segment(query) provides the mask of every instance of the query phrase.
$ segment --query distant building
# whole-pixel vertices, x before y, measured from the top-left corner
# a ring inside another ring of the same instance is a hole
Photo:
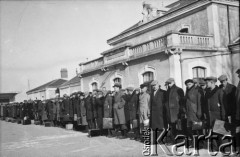
[[[60,85],[59,89],[60,93],[60,97],[61,97],[65,94],[69,95],[75,92],[77,92],[81,90],[80,78],[77,76],[74,77],[68,81],[64,83],[61,85]]]
[[[12,92],[14,93],[0,93],[0,104],[6,104],[12,102],[16,101],[15,100],[15,96],[19,93],[16,92]]]
[[[26,92],[28,99],[35,100],[44,100],[57,97],[56,96],[56,93],[59,93],[59,89],[58,88],[64,83],[68,81],[66,79],[68,75],[66,69],[61,69],[61,77],[63,78],[53,80],[47,83],[30,90]]]
[[[239,1],[234,1],[224,0],[220,1],[214,0],[181,0],[171,4],[160,10],[150,4],[143,3],[143,19],[129,28],[106,41],[112,48],[101,53],[101,57],[84,63],[80,63],[81,87],[81,91],[91,91],[96,88],[106,87],[108,89],[112,89],[113,82],[121,82],[124,88],[130,85],[136,87],[143,83],[149,83],[153,80],[158,80],[162,86],[169,77],[175,78],[177,85],[185,89],[184,80],[191,78],[203,78],[211,75],[217,77],[223,74],[227,74],[230,82],[236,85],[237,81],[235,74],[236,69],[240,68],[239,35]]]

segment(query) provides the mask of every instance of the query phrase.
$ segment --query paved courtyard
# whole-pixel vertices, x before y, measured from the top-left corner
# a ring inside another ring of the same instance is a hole
[[[23,125],[4,121],[0,121],[0,128],[1,134],[0,136],[1,144],[0,157],[5,157],[59,157],[63,156],[72,157],[109,156],[114,156],[135,157],[142,156],[143,143],[128,139],[124,139],[108,138],[104,136],[94,137],[91,138],[87,137],[87,133],[83,133],[78,131],[71,131],[60,128],[54,127],[47,127],[35,125]],[[167,156],[158,146],[158,156]],[[206,150],[200,150],[200,156],[209,156]]]

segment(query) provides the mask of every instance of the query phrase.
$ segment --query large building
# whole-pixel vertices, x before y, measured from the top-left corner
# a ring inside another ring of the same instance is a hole
[[[10,92],[8,93],[0,93],[0,104],[7,104],[13,102],[15,102],[15,96],[19,93],[17,92]]]
[[[162,86],[169,77],[175,78],[177,85],[185,89],[184,80],[191,78],[203,78],[207,76],[218,76],[222,74],[227,74],[230,82],[236,85],[238,80],[235,71],[240,67],[239,40],[239,1],[233,1],[225,0],[221,1],[213,0],[180,0],[169,5],[162,9],[158,9],[150,4],[143,3],[143,19],[124,31],[106,41],[112,48],[101,53],[101,57],[84,63],[80,63],[81,87],[81,91],[91,91],[96,88],[106,87],[108,89],[112,89],[113,82],[121,82],[124,88],[130,85],[136,87],[145,82],[150,82],[153,80],[158,80]]]

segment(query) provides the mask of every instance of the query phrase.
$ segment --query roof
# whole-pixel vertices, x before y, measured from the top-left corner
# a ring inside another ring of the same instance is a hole
[[[79,83],[80,82],[80,78],[77,76],[74,77],[68,81],[67,81],[64,83],[60,85],[60,87],[67,86],[72,84]]]
[[[116,50],[119,49],[124,48],[129,46],[133,46],[129,43],[124,43],[124,44],[114,47],[101,53],[101,55],[103,55]]]
[[[15,92],[12,92],[14,93],[0,93],[0,98],[6,98],[13,97],[19,93]]]
[[[177,1],[173,3],[166,6],[166,8],[170,8],[169,10],[164,13],[167,14],[171,12],[186,6],[188,5],[196,2],[200,0],[180,0],[178,1]],[[129,31],[138,27],[142,22],[140,21],[138,22],[132,26],[122,32],[107,40],[108,41],[116,37]],[[160,17],[159,15],[155,18],[154,19],[158,18],[158,16]]]
[[[103,59],[103,56],[90,60],[89,61],[80,63],[79,65],[84,65],[97,60],[102,59]]]
[[[47,88],[57,88],[58,87],[67,81],[68,80],[60,79],[56,79],[40,86],[30,90],[25,93],[28,93],[36,91],[43,90]]]

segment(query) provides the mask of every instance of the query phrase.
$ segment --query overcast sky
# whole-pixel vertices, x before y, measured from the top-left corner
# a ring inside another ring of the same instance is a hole
[[[0,92],[21,92],[16,96],[16,101],[21,101],[27,98],[26,93],[28,89],[28,81],[29,79],[31,89],[50,81],[54,79],[60,78],[60,68],[68,68],[69,79],[76,75],[76,69],[79,63],[87,59],[92,59],[100,56],[100,53],[110,48],[106,40],[116,35],[136,23],[142,19],[142,0],[121,0],[115,1],[111,0],[79,1],[81,0],[69,1],[61,1],[54,0],[50,1],[0,1],[0,65],[0,77],[1,81],[0,88]],[[176,0],[150,0],[155,5],[159,6],[168,4]]]

